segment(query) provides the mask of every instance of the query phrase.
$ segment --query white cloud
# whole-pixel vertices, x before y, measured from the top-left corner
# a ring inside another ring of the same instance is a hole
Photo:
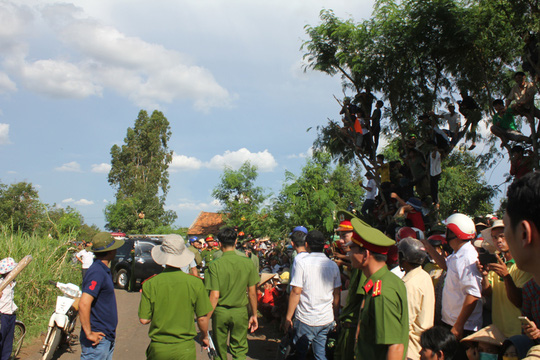
[[[29,89],[38,93],[53,97],[64,98],[84,98],[92,95],[101,96],[103,87],[95,82],[94,74],[86,69],[88,65],[82,64],[77,65],[69,62],[58,60],[48,60],[40,60],[30,63],[23,61],[19,62],[18,74],[22,79],[23,84]]]
[[[301,159],[305,158],[312,157],[313,153],[313,147],[310,147],[305,153],[293,154],[287,156],[287,159],[296,159],[301,158]]]
[[[72,98],[83,98],[91,96],[101,96],[104,91],[110,89],[129,99],[139,106],[148,107],[180,100],[191,100],[197,110],[206,111],[213,107],[229,107],[236,96],[221,86],[208,69],[192,63],[181,53],[124,33],[89,16],[80,8],[72,4],[63,3],[37,7],[35,21],[14,4],[7,8],[0,5],[0,19],[14,17],[13,23],[19,24],[24,21],[47,26],[40,32],[49,34],[51,29],[61,43],[57,58],[29,59],[28,40],[24,39],[7,47],[3,55],[5,68],[10,74],[19,78],[22,84],[31,90],[51,97]],[[6,75],[5,79],[0,76],[0,92],[4,86],[12,90],[17,88]],[[2,49],[2,38],[9,39],[11,32],[0,30],[0,49]],[[16,34],[20,34],[24,29],[15,29]],[[43,24],[38,21],[45,20]]]
[[[109,173],[111,168],[111,165],[107,163],[102,163],[100,164],[95,164],[91,165],[91,172],[96,173]]]
[[[214,200],[208,203],[191,201],[186,199],[181,199],[179,203],[166,207],[169,209],[177,211],[183,210],[196,211],[205,211],[212,212],[216,211],[220,209],[220,205],[218,201]]]
[[[12,170],[6,172],[11,175],[16,174],[17,174],[17,172]]]
[[[81,172],[81,169],[80,164],[79,164],[75,161],[67,163],[66,163],[59,167],[56,167],[55,170],[62,172]]]
[[[3,94],[11,92],[15,92],[17,89],[16,84],[10,79],[8,75],[2,72],[0,72],[0,94]]]
[[[76,200],[72,198],[68,198],[61,201],[66,204],[72,203],[76,205],[82,206],[86,206],[93,205],[94,203],[93,201],[89,200],[83,198],[79,200]]]
[[[201,168],[204,164],[200,160],[194,157],[190,157],[183,155],[179,155],[174,152],[172,161],[170,165],[170,170],[173,172],[184,170],[197,170]]]
[[[9,135],[9,130],[10,126],[9,124],[1,123],[0,124],[0,145],[5,145],[10,144]]]
[[[0,4],[0,22],[3,26],[0,26],[0,44],[4,45],[11,43],[16,42],[19,37],[29,31],[29,27],[28,24],[32,22],[33,16],[29,8],[25,6],[16,5],[7,1],[2,1]]]
[[[257,166],[258,171],[263,172],[272,172],[277,165],[277,163],[273,155],[266,149],[261,152],[253,153],[244,147],[236,151],[231,151],[227,150],[223,155],[216,155],[207,162],[204,162],[197,158],[184,155],[173,154],[173,159],[170,165],[171,172],[175,172],[183,170],[198,170],[202,168],[206,168],[216,170],[221,170],[225,167],[229,167],[236,170],[244,163],[248,161],[253,165]]]
[[[109,200],[105,199],[104,198],[102,202],[106,204],[109,203]]]
[[[230,167],[233,169],[238,169],[244,162],[249,161],[251,164],[256,166],[260,172],[271,172],[277,166],[277,162],[271,153],[266,148],[263,152],[251,153],[247,148],[242,148],[234,152],[228,150],[222,155],[215,155],[206,165],[207,167],[213,169],[222,169],[226,166]]]

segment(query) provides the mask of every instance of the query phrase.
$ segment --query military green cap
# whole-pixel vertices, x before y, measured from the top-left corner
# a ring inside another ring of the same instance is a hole
[[[372,227],[363,221],[357,218],[354,218],[350,220],[354,230],[353,235],[352,241],[356,244],[367,249],[373,252],[381,254],[387,254],[389,247],[395,244],[395,241],[391,239],[379,230]]]
[[[97,234],[92,238],[92,245],[89,251],[96,252],[105,252],[114,250],[120,248],[124,244],[124,240],[118,240],[113,238],[110,233],[106,232],[101,232]]]

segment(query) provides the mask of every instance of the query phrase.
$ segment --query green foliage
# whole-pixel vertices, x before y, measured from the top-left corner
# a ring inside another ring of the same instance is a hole
[[[483,216],[493,212],[493,206],[491,201],[495,195],[496,190],[487,184],[484,179],[484,174],[476,165],[476,160],[469,152],[461,151],[455,151],[447,158],[442,162],[443,170],[439,184],[440,208],[440,212],[443,219],[457,211],[473,216]]]
[[[84,223],[84,220],[81,214],[75,209],[69,206],[66,208],[57,207],[54,205],[49,208],[46,215],[48,219],[47,226],[47,234],[51,234],[58,238],[64,235],[68,235],[77,234],[81,230]]]
[[[172,158],[172,151],[167,147],[171,134],[169,122],[162,113],[156,110],[149,117],[146,111],[141,110],[136,120],[133,128],[128,128],[126,137],[122,146],[114,145],[111,149],[111,167],[108,180],[110,185],[116,189],[116,203],[108,205],[105,210],[105,215],[107,222],[106,227],[111,230],[119,229],[128,233],[149,233],[153,229],[159,226],[172,224],[176,218],[176,213],[170,210],[166,211],[164,206],[169,186],[168,168]],[[144,218],[138,215],[142,212],[144,213]]]
[[[10,227],[15,231],[19,231],[27,233],[31,233],[37,231],[40,225],[44,220],[44,207],[39,200],[38,192],[31,183],[24,182],[21,182],[9,185],[0,184],[0,223]]]
[[[27,255],[33,255],[33,261],[17,276],[17,285],[15,289],[15,302],[19,308],[17,312],[17,318],[23,321],[27,327],[28,333],[24,343],[28,343],[42,332],[46,330],[49,317],[55,306],[57,296],[61,293],[48,283],[48,279],[66,283],[71,282],[79,285],[82,281],[80,267],[73,259],[73,253],[77,250],[71,244],[68,236],[57,239],[19,232],[12,232],[8,226],[1,226],[0,231],[0,247],[2,251],[2,257],[13,257],[17,262]]]
[[[540,16],[537,0],[404,0],[377,0],[371,19],[358,23],[350,19],[338,19],[330,9],[321,11],[321,23],[316,26],[306,26],[306,32],[309,38],[303,45],[307,67],[333,76],[341,75],[344,91],[353,90],[355,102],[369,115],[376,94],[381,94],[386,106],[384,132],[390,138],[420,132],[417,116],[435,109],[446,103],[455,102],[454,94],[465,88],[477,101],[488,116],[493,98],[501,97],[508,93],[512,73],[526,59],[531,61],[530,52],[524,51],[525,42],[538,50],[538,42],[529,34],[539,33]],[[355,153],[340,138],[338,123],[331,121],[327,126],[319,130],[319,137],[315,144],[318,149],[325,149],[342,163],[353,162]],[[482,159],[483,165],[489,167],[498,157],[487,156]],[[540,63],[529,65],[540,73]],[[535,140],[532,145],[538,150]],[[537,130],[532,126],[533,134]]]
[[[328,234],[332,234],[335,223],[334,219],[336,210],[341,209],[346,209],[351,201],[358,207],[362,202],[363,190],[358,184],[360,177],[345,166],[338,165],[333,169],[331,165],[331,156],[327,153],[315,153],[313,158],[308,159],[300,175],[296,176],[290,172],[285,173],[285,183],[280,193],[273,203],[273,217],[277,226],[284,232],[289,232],[294,226],[303,225],[310,229],[316,229]]]
[[[256,236],[260,235],[260,230],[263,219],[261,212],[263,203],[267,197],[265,196],[262,188],[255,186],[255,181],[258,175],[256,166],[252,165],[246,161],[237,171],[230,168],[225,168],[220,182],[213,190],[212,196],[220,202],[223,207],[222,211],[225,223],[229,226],[237,226],[240,231]]]

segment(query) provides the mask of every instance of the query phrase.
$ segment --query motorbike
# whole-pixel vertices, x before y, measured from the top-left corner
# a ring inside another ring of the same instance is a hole
[[[79,286],[71,283],[64,283],[49,281],[49,283],[56,286],[63,294],[63,296],[57,296],[56,307],[49,321],[48,330],[43,346],[43,355],[42,360],[51,360],[59,345],[65,343],[69,344],[73,338],[73,332],[75,328],[78,311],[79,300],[82,294]]]

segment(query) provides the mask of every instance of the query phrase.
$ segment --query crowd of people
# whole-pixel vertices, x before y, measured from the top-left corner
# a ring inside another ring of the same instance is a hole
[[[229,352],[234,359],[245,359],[248,351],[247,333],[256,331],[262,318],[282,329],[285,333],[278,355],[282,358],[344,359],[532,359],[540,357],[540,287],[535,280],[540,278],[540,173],[532,172],[517,180],[509,187],[506,212],[502,220],[492,216],[476,220],[456,212],[439,225],[425,231],[415,227],[397,225],[391,233],[371,226],[353,212],[342,210],[337,213],[336,236],[330,238],[319,231],[296,226],[285,241],[276,242],[253,239],[230,227],[224,227],[214,236],[201,240],[193,238],[186,243],[180,235],[167,235],[152,252],[153,260],[165,266],[164,272],[143,282],[138,315],[142,324],[149,324],[150,344],[145,355],[150,359],[195,359],[196,320],[200,334],[199,340],[203,347],[215,349],[217,359],[226,359]],[[114,345],[116,322],[116,306],[107,262],[122,243],[107,233],[100,233],[93,239],[92,246],[96,259],[85,275],[80,305],[82,357],[111,358]],[[193,261],[197,274],[191,272]],[[213,334],[209,335],[210,321]]]
[[[446,113],[437,114],[433,111],[427,112],[419,116],[418,123],[403,128],[399,160],[385,162],[384,155],[377,155],[381,124],[383,102],[378,100],[372,114],[362,99],[366,96],[363,92],[353,100],[346,96],[341,111],[343,126],[341,130],[341,137],[349,147],[365,160],[367,184],[360,184],[369,193],[361,211],[364,217],[369,214],[371,223],[378,227],[392,223],[396,210],[411,199],[418,204],[415,211],[422,211],[425,219],[433,225],[440,221],[438,217],[439,201],[439,183],[443,169],[442,162],[462,139],[471,143],[469,149],[476,147],[478,126],[482,119],[482,109],[467,91],[461,91],[462,99],[458,101],[459,112],[454,104],[448,104]],[[520,132],[515,117],[520,116],[526,120],[528,124],[534,124],[536,119],[540,119],[540,110],[535,106],[534,97],[537,92],[536,82],[529,82],[523,72],[516,72],[514,76],[515,84],[505,99],[494,99],[492,103],[493,115],[489,129],[500,141],[500,147],[507,149],[511,162],[510,174],[516,179],[533,170],[532,136],[526,136]],[[409,211],[404,211],[400,214],[410,217]]]

